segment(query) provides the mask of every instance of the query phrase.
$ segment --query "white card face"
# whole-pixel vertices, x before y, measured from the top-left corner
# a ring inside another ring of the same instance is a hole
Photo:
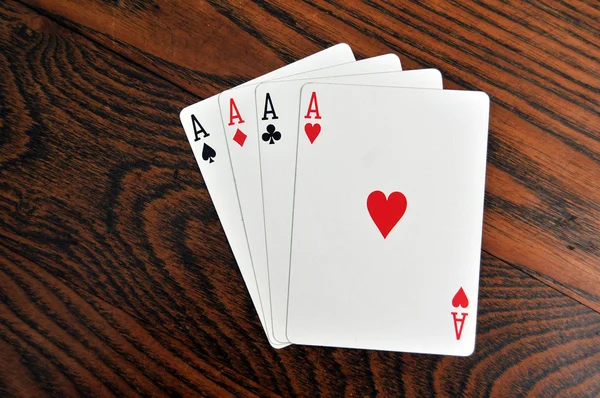
[[[260,170],[258,148],[260,136],[257,130],[257,120],[255,100],[255,88],[252,84],[223,92],[219,96],[219,101],[227,143],[244,224],[264,315],[267,322],[266,330],[270,339],[283,344],[288,341],[275,339],[272,330],[268,267],[267,263]],[[394,55],[387,55],[296,75],[295,78],[307,76],[324,76],[339,73],[347,74],[360,73],[367,71],[387,71],[400,68],[400,62],[398,57]],[[300,95],[298,90],[294,95]]]
[[[311,83],[304,86],[301,95],[292,241],[287,336],[291,343],[465,356],[473,352],[475,341],[489,109],[489,98],[482,92],[430,90]]]
[[[202,174],[204,181],[212,199],[227,238],[252,300],[263,326],[266,331],[266,324],[261,304],[244,227],[229,155],[217,96],[213,96],[183,109],[180,115],[181,121]],[[345,44],[339,44],[253,80],[245,84],[262,82],[271,79],[275,79],[309,70],[318,69],[354,61],[354,56],[349,46]],[[269,339],[272,346],[278,348],[286,346]]]
[[[346,83],[353,84],[442,89],[442,77],[439,71],[432,69],[392,72],[351,76],[343,76],[267,82],[256,86],[256,103],[258,118],[258,131],[262,134],[267,133],[271,130],[280,132],[281,138],[275,142],[260,140],[259,145],[267,252],[271,301],[271,312],[274,336],[279,341],[287,340],[286,333],[287,305],[292,214],[294,195],[294,177],[296,162],[297,137],[301,87],[309,81],[316,81],[324,83]]]

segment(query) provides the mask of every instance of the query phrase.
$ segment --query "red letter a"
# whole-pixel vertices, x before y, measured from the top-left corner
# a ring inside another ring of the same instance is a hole
[[[307,113],[304,118],[311,118],[311,113],[315,113],[315,119],[321,119],[319,112],[316,94],[316,92],[312,92],[311,96]]]
[[[234,119],[239,119],[238,124],[244,123],[244,121],[242,118],[236,105],[233,98],[230,98],[230,120],[228,124],[230,126],[234,125]]]
[[[463,329],[464,324],[468,313],[461,313],[462,317],[463,318],[459,317],[457,312],[451,312],[452,316],[453,316],[455,333],[457,341],[458,340],[460,340]]]

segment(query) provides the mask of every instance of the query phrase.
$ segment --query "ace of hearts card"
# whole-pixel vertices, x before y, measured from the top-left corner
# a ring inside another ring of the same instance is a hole
[[[475,340],[489,110],[489,99],[485,93],[333,84],[310,83],[303,86],[301,94],[292,229],[286,336],[291,343],[300,344],[467,356],[473,351]]]

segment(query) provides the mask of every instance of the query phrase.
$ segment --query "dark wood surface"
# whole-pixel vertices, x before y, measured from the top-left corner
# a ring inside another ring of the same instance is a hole
[[[133,396],[137,395],[424,396],[596,396],[600,394],[600,104],[600,10],[597,2],[445,2],[397,5],[393,2],[286,2],[276,3],[125,0],[6,0],[0,6],[0,396]],[[405,69],[436,67],[442,71],[448,88],[482,89],[492,96],[492,106],[477,347],[474,356],[464,358],[305,347],[272,350],[266,341],[177,117],[180,109],[188,104],[340,41],[348,42],[360,58],[394,51],[401,56]]]

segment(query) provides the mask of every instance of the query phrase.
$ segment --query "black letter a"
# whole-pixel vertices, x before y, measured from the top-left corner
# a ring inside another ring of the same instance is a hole
[[[270,93],[266,93],[265,103],[264,114],[262,118],[262,120],[268,120],[267,114],[272,114],[272,119],[278,119],[278,118],[275,112],[273,104],[271,98]],[[270,105],[270,109],[269,111],[269,107]]]

